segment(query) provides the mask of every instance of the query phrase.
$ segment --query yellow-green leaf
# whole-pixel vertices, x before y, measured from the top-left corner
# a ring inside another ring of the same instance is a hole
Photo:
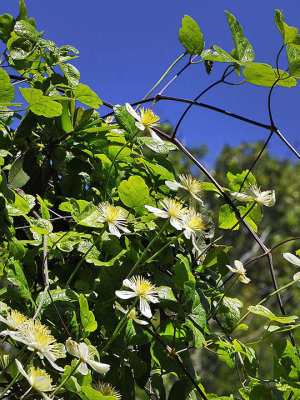
[[[75,99],[84,104],[92,108],[97,109],[98,109],[102,102],[95,92],[92,91],[89,87],[89,86],[82,84],[78,84],[78,85],[73,91]]]
[[[279,79],[276,85],[286,87],[292,87],[297,85],[297,81],[286,72],[281,70],[277,71],[277,69],[273,69],[270,65],[266,64],[258,63],[254,63],[244,68],[243,73],[247,81],[248,82],[256,85],[270,87]]]
[[[182,20],[182,26],[179,31],[179,40],[185,48],[187,53],[192,54],[196,54],[200,55],[203,49],[204,45],[204,40],[203,35],[198,25],[192,18],[187,15],[186,14]]]
[[[30,109],[33,113],[38,115],[42,115],[48,118],[59,116],[62,114],[62,106],[59,102],[54,101],[48,96],[44,96],[42,91],[40,89],[30,88],[20,88],[21,93],[24,98],[29,104]]]

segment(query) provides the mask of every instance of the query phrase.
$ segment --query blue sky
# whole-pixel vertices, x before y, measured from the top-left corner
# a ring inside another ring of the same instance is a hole
[[[283,9],[286,23],[293,26],[299,26],[300,0],[279,1],[275,0],[254,0],[246,2],[234,0],[225,2],[221,0],[208,1],[192,0],[153,0],[146,2],[134,0],[103,1],[99,0],[50,0],[26,0],[29,15],[36,18],[38,24],[37,29],[44,30],[44,38],[54,40],[58,45],[71,44],[80,50],[80,58],[72,62],[81,71],[81,82],[87,84],[103,99],[114,104],[122,104],[139,100],[144,96],[171,63],[184,51],[178,40],[178,32],[182,18],[186,13],[196,20],[202,30],[207,48],[215,44],[230,52],[233,47],[233,43],[224,10],[233,13],[243,27],[245,35],[252,45],[256,54],[255,61],[275,65],[275,58],[282,42],[281,36],[274,23],[273,17],[275,8]],[[215,157],[225,143],[233,146],[242,142],[266,139],[267,131],[201,108],[193,108],[186,118],[179,129],[179,136],[187,146],[208,145],[210,152],[205,161],[211,166]],[[222,85],[215,88],[202,97],[202,101],[268,124],[267,103],[268,88],[246,84],[239,86]],[[272,102],[275,123],[299,152],[300,144],[299,136],[300,118],[299,86],[289,89],[279,87],[275,90]],[[202,90],[219,78],[225,66],[216,64],[211,75],[207,77],[203,64],[190,66],[164,94],[192,99]],[[175,125],[185,106],[169,102],[159,102],[154,109],[164,122],[166,120]],[[295,156],[274,137],[270,146],[272,153],[282,157],[290,156],[295,161]],[[1,0],[0,13],[18,14],[18,0]],[[279,63],[283,70],[287,66],[284,52]],[[174,71],[185,65],[183,60]]]

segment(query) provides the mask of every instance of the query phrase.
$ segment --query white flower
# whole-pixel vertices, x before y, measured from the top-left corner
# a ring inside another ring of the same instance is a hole
[[[274,190],[262,191],[255,185],[250,185],[250,188],[246,188],[243,193],[233,192],[230,194],[236,199],[240,201],[247,202],[254,201],[259,204],[262,204],[268,207],[270,207],[274,206],[276,200],[275,197],[275,192]]]
[[[121,236],[120,230],[126,233],[131,233],[126,227],[127,222],[126,213],[121,207],[116,207],[112,205],[111,206],[108,202],[104,202],[99,204],[98,209],[101,215],[101,216],[97,218],[96,222],[107,223],[110,233],[120,238]]]
[[[94,384],[92,384],[92,386],[93,388],[101,393],[103,396],[107,396],[115,398],[117,400],[121,400],[121,396],[120,392],[116,390],[114,386],[113,387],[110,383],[98,382]]]
[[[184,192],[184,194],[188,194],[193,198],[198,201],[203,205],[203,202],[199,196],[201,194],[202,190],[202,186],[201,182],[193,178],[190,174],[186,175],[182,174],[179,174],[178,177],[180,181],[180,183],[176,181],[168,181],[170,180],[165,181],[165,183],[170,189],[174,191],[178,191],[179,190]]]
[[[158,208],[146,205],[145,206],[148,210],[149,211],[153,213],[157,216],[163,218],[170,218],[170,224],[174,227],[179,230],[183,229],[183,219],[186,212],[186,209],[182,206],[184,205],[180,203],[175,200],[168,198],[166,198],[159,202],[165,210],[159,209]]]
[[[28,318],[16,310],[12,310],[11,309],[10,314],[8,314],[6,318],[0,315],[0,321],[4,323],[10,327],[11,328],[15,330],[16,330],[23,325],[22,324],[26,322],[28,319]]]
[[[202,239],[205,235],[206,224],[203,219],[203,218],[200,214],[193,210],[188,210],[188,211],[185,215],[183,220],[184,226],[184,236],[188,239],[192,239],[192,242],[195,248],[199,251],[200,251],[198,247],[197,241],[201,235]]]
[[[229,270],[234,273],[236,273],[240,276],[238,276],[239,281],[246,284],[250,282],[250,279],[246,277],[246,271],[243,265],[243,263],[238,260],[235,260],[234,263],[236,268],[231,267],[230,265],[226,265]]]
[[[164,144],[163,140],[155,133],[153,129],[150,129],[160,124],[158,122],[160,118],[150,109],[145,109],[141,108],[140,113],[140,115],[133,109],[129,103],[126,103],[125,106],[126,106],[126,110],[131,114],[136,121],[135,125],[139,130],[144,131],[147,133],[150,133],[154,141],[159,144]]]
[[[123,290],[119,290],[114,293],[118,296],[123,299],[127,299],[135,297],[139,297],[140,303],[140,312],[148,318],[151,318],[152,316],[150,305],[149,306],[148,301],[154,303],[160,302],[157,297],[158,293],[158,289],[147,280],[140,276],[133,276],[132,278],[123,280],[123,285],[131,289],[132,291]]]
[[[126,310],[122,307],[119,305],[117,305],[116,308],[122,312],[122,313],[127,314],[128,319],[129,319],[141,325],[147,325],[148,323],[148,322],[139,318],[140,317],[140,313],[137,311],[135,307],[133,307],[130,311],[130,309],[128,306]]]
[[[68,352],[72,355],[80,360],[81,362],[77,370],[79,372],[83,375],[88,375],[88,370],[87,363],[91,367],[96,371],[103,374],[109,371],[110,365],[102,363],[92,360],[89,351],[87,344],[83,342],[78,343],[70,338],[68,338],[66,342],[66,347]]]
[[[35,321],[32,319],[27,319],[23,320],[20,316],[22,322],[15,331],[6,330],[1,332],[1,335],[9,335],[13,339],[28,346],[28,349],[32,351],[36,350],[38,354],[43,360],[44,356],[57,371],[63,372],[65,370],[54,363],[58,357],[59,358],[65,357],[65,349],[63,344],[57,343],[55,338],[51,334],[50,330],[44,325],[39,321]]]
[[[299,258],[291,253],[283,253],[283,257],[289,262],[295,265],[300,266],[300,258]]]
[[[297,266],[300,266],[300,258],[299,258],[291,253],[283,253],[283,257],[289,262]],[[300,272],[294,274],[293,279],[295,281],[300,279]]]
[[[49,398],[44,392],[50,391],[53,389],[51,377],[46,373],[46,371],[39,368],[36,368],[32,366],[29,370],[29,374],[26,373],[22,366],[22,365],[19,360],[16,359],[15,361],[19,370],[19,371],[26,379],[31,387],[32,388],[38,392],[45,400],[50,400],[50,396]]]

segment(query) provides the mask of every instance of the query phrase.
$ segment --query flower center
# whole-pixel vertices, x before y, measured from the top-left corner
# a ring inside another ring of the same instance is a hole
[[[151,291],[153,287],[147,280],[144,280],[138,279],[136,287],[136,292],[137,296],[142,297],[144,297],[151,292]]]
[[[144,110],[143,108],[140,110],[141,122],[146,128],[149,127],[157,125],[160,118],[151,110],[149,109]]]

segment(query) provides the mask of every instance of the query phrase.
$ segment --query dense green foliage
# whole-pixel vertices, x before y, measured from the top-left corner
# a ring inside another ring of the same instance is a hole
[[[278,290],[272,259],[273,246],[287,237],[274,228],[275,222],[270,219],[264,224],[265,209],[276,207],[277,180],[263,180],[266,174],[286,174],[280,178],[293,180],[292,185],[298,185],[298,180],[287,176],[289,165],[278,167],[262,159],[262,164],[271,170],[254,176],[247,162],[223,166],[220,158],[216,171],[217,181],[199,164],[175,137],[178,126],[169,134],[158,128],[158,118],[151,109],[133,110],[129,104],[113,107],[80,81],[80,72],[69,62],[77,56],[78,50],[68,45],[59,47],[37,30],[34,19],[28,17],[24,1],[20,0],[20,15],[15,19],[8,14],[0,15],[0,38],[5,45],[0,70],[0,191],[1,288],[0,317],[2,341],[1,354],[0,399],[58,398],[92,400],[134,399],[142,395],[152,399],[284,399],[295,400],[300,398],[300,359],[294,336],[299,308],[289,308],[287,315],[281,297],[281,291],[293,293],[300,278],[294,268],[300,261],[295,254],[285,252],[286,265],[295,264],[290,276],[284,275]],[[264,64],[254,63],[254,51],[234,15],[226,12],[235,47],[230,54],[217,46],[204,50],[204,40],[200,28],[192,18],[184,16],[178,37],[185,50],[183,57],[189,57],[188,67],[198,56],[210,74],[213,62],[229,63],[220,82],[235,72],[249,83],[271,87],[271,93],[275,86],[294,87],[300,75],[300,37],[297,29],[285,24],[281,11],[275,11],[275,21],[286,45],[290,73]],[[207,360],[221,360],[234,378],[231,386],[222,382],[211,394],[201,367]],[[245,241],[258,244],[264,270],[264,292],[254,290],[261,282],[259,274],[251,274],[250,266],[256,263],[255,254],[248,255],[242,245]],[[189,160],[184,166],[189,169],[192,162],[201,169],[205,177],[201,183],[188,175],[177,175],[175,169],[183,153]],[[277,209],[276,224],[284,227],[299,211]],[[262,229],[270,231],[269,249],[259,237]],[[250,122],[279,135],[270,115],[271,126]],[[263,367],[266,347],[273,369]],[[13,103],[19,85],[22,104]],[[161,92],[153,101],[164,100]],[[280,185],[282,196],[290,197]],[[104,105],[112,109],[105,116]],[[243,305],[244,293],[250,293]],[[197,354],[202,362],[193,362]]]

